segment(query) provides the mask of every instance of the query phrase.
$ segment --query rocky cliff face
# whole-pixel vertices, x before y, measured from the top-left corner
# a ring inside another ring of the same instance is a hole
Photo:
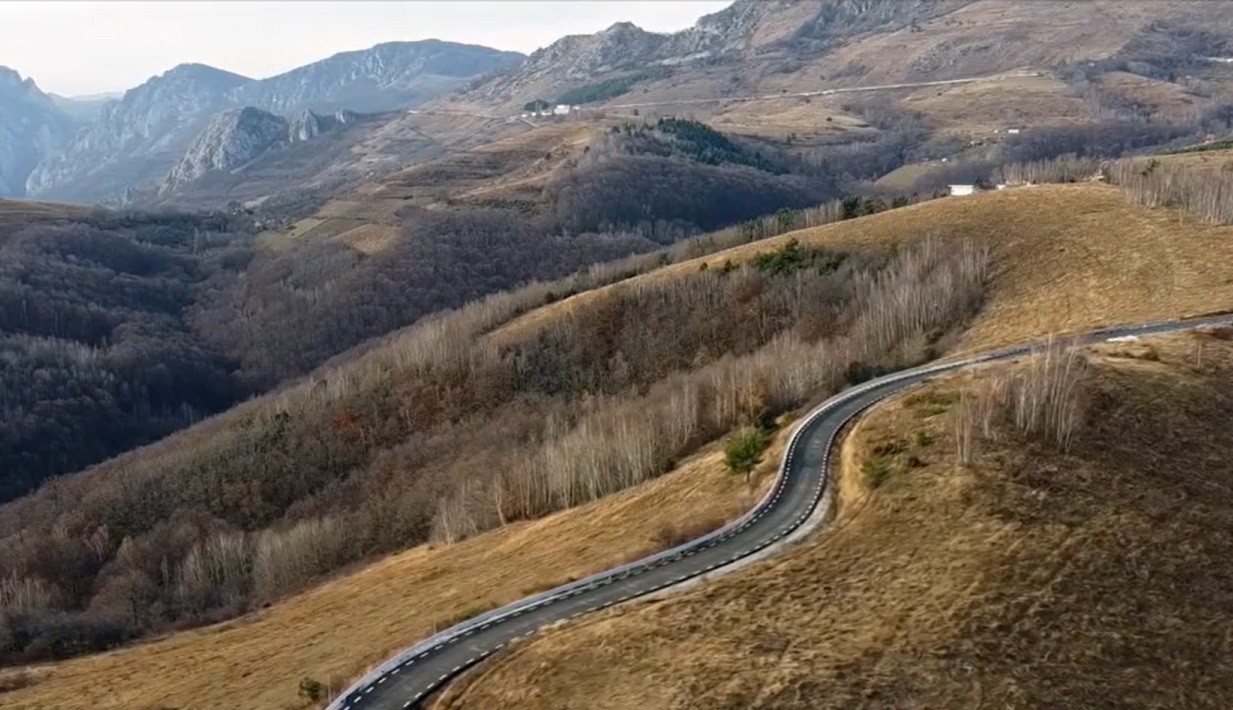
[[[783,39],[785,35],[790,35],[822,10],[822,4],[815,2],[795,2],[791,0],[739,1],[721,11],[703,17],[692,27],[671,35],[665,43],[665,60],[679,62],[750,52]]]
[[[225,111],[215,116],[193,142],[184,156],[170,172],[160,191],[170,192],[180,185],[196,180],[213,170],[229,171],[252,161],[276,145],[288,140],[288,121],[280,116],[251,107]]]
[[[72,134],[73,127],[71,119],[56,107],[53,101],[37,87],[32,79],[23,79],[18,73],[5,67],[0,67],[0,197],[18,197],[24,195],[27,177],[44,157],[59,150]]]
[[[202,156],[194,140],[220,111],[247,106],[285,115],[310,110],[331,112],[335,121],[343,110],[377,111],[410,106],[458,88],[480,76],[509,69],[522,61],[522,55],[473,46],[431,40],[383,44],[364,51],[343,53],[269,79],[255,80],[202,65],[182,65],[126,93],[122,99],[107,105],[98,120],[79,133],[64,150],[41,161],[25,183],[26,193],[35,197],[76,201],[112,201],[132,187],[157,186],[173,167],[192,172],[205,163],[183,162],[187,152]],[[310,121],[297,123],[297,134],[312,136],[322,128]]]
[[[158,194],[162,197],[167,197],[208,175],[219,172],[241,173],[248,165],[274,151],[293,144],[309,142],[320,136],[356,122],[362,117],[351,111],[339,111],[331,115],[322,115],[307,109],[289,119],[254,107],[226,110],[213,117],[193,142],[159,187]]]
[[[289,122],[288,135],[290,142],[301,142],[310,140],[321,134],[332,130],[343,125],[353,123],[358,116],[355,112],[343,110],[324,116],[307,109],[294,116]]]
[[[669,53],[676,58],[698,58],[725,55],[764,55],[778,52],[791,54],[795,58],[825,50],[827,39],[848,38],[872,30],[892,30],[898,27],[907,27],[934,15],[949,13],[975,0],[833,0],[806,2],[795,0],[739,0],[728,8],[701,18],[693,27],[672,35],[668,44]]]
[[[607,72],[646,66],[648,62],[660,58],[663,46],[670,40],[669,36],[647,32],[629,22],[622,22],[593,35],[574,35],[565,37],[531,54],[514,79],[521,80],[551,73],[560,79],[585,79]]]
[[[759,40],[766,41],[776,33],[759,32],[770,21],[793,32],[820,12],[821,3],[786,0],[740,0],[725,10],[702,18],[692,28],[673,34],[650,33],[628,22],[618,23],[596,34],[568,36],[530,55],[518,70],[495,78],[470,92],[471,98],[483,102],[554,95],[564,88],[602,79],[615,74],[643,71],[657,66],[668,67],[750,51]]]
[[[122,99],[107,106],[96,123],[82,130],[63,152],[44,160],[30,176],[26,186],[30,196],[75,201],[94,201],[108,198],[128,187],[162,177],[212,115],[229,104],[228,92],[252,80],[241,76],[202,65],[190,64],[179,66],[126,93]]]

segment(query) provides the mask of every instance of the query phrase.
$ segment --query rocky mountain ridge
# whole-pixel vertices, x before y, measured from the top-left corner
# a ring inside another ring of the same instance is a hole
[[[233,91],[229,97],[233,102],[279,113],[290,113],[303,109],[328,112],[347,109],[362,112],[378,112],[406,108],[454,89],[490,72],[507,70],[520,64],[524,58],[522,54],[432,39],[423,41],[382,43],[366,50],[345,52],[273,77],[252,82]]]
[[[0,197],[23,196],[27,176],[44,157],[55,152],[72,136],[73,121],[56,106],[51,97],[41,91],[32,78],[23,79],[16,71],[0,66]]]
[[[195,138],[183,157],[172,169],[158,190],[161,195],[168,194],[215,171],[236,171],[278,147],[312,140],[323,134],[355,121],[358,115],[349,111],[339,111],[331,115],[322,115],[307,109],[289,119],[253,106],[227,110],[214,116],[201,133]]]
[[[488,74],[509,69],[522,61],[520,54],[471,45],[427,40],[381,44],[367,50],[342,53],[268,79],[257,80],[199,64],[183,64],[125,93],[122,98],[108,104],[94,123],[81,130],[61,151],[44,156],[25,181],[24,194],[43,199],[86,202],[111,200],[135,187],[159,182],[178,161],[219,112],[247,107],[288,115],[308,110],[334,113],[341,110],[378,111],[409,107],[458,88]]]
[[[26,183],[27,194],[35,197],[68,201],[92,201],[104,199],[134,185],[161,177],[212,115],[226,108],[228,92],[252,80],[246,77],[198,64],[184,64],[146,82],[105,107],[95,123],[81,130],[62,152],[44,159],[31,174]]]
[[[106,106],[123,96],[123,92],[111,94],[101,94],[85,96],[69,97],[61,96],[54,93],[48,94],[57,107],[79,125],[88,125],[97,120]]]
[[[1191,82],[1173,89],[1186,101],[1192,83],[1205,98],[1219,94],[1226,79],[1192,64],[1193,56],[1222,56],[1233,18],[1233,4],[1101,1],[1056,3],[1048,13],[1034,5],[995,0],[739,0],[684,30],[666,34],[649,32],[625,21],[595,34],[564,37],[523,59],[518,54],[435,41],[386,43],[361,52],[349,52],[264,80],[212,76],[206,67],[182,67],[129,92],[75,139],[64,156],[44,160],[27,185],[32,196],[82,201],[106,200],[137,186],[140,194],[154,193],[175,167],[175,185],[187,176],[237,168],[232,156],[249,154],[249,139],[216,127],[199,143],[195,142],[218,112],[250,107],[284,117],[289,131],[309,137],[322,129],[316,118],[344,107],[367,114],[365,126],[333,133],[332,139],[272,153],[281,162],[227,174],[227,197],[250,201],[284,189],[290,174],[301,184],[325,171],[371,180],[407,166],[411,155],[422,157],[459,146],[476,127],[455,117],[483,119],[486,131],[524,131],[517,114],[536,100],[604,109],[605,115],[674,115],[683,111],[692,118],[729,124],[760,138],[818,133],[808,140],[831,141],[849,124],[834,118],[848,109],[839,101],[808,101],[821,90],[1022,74],[1025,70],[1040,71],[1029,92],[1012,83],[982,85],[981,91],[1017,105],[1015,121],[1135,110],[1133,101],[1109,108],[1090,95],[1087,107],[1073,105],[1076,92],[1094,93],[1096,83],[1065,89],[1079,70],[1095,76],[1117,68],[1155,80]],[[937,116],[936,130],[973,132],[1006,123],[1000,116],[972,117],[980,106],[998,106],[992,99],[975,101],[976,88],[964,95],[958,88],[916,101],[910,109]],[[904,94],[861,94],[886,103],[885,114],[903,109]],[[438,115],[387,114],[384,109],[423,104]],[[154,102],[161,84],[177,85],[186,84]],[[259,171],[262,185],[244,185]],[[1099,62],[1099,68],[1081,69],[1083,62]],[[1161,58],[1137,69],[1143,58]]]
[[[781,58],[802,59],[825,50],[840,37],[848,38],[871,30],[892,30],[954,11],[975,0],[828,0],[824,2],[802,2],[795,0],[738,0],[729,7],[701,18],[691,27],[671,34],[651,33],[625,21],[591,35],[571,35],[531,54],[518,70],[494,78],[469,92],[471,100],[486,102],[535,98],[535,92],[547,95],[580,82],[597,81],[616,73],[716,62]]]

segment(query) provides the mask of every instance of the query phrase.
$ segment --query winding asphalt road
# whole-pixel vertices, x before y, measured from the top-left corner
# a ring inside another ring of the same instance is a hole
[[[865,409],[913,385],[937,375],[973,365],[1023,356],[1042,342],[979,354],[959,360],[922,366],[866,382],[834,396],[807,414],[798,424],[787,447],[776,484],[759,505],[734,523],[699,539],[643,559],[543,593],[487,613],[439,633],[402,652],[365,676],[331,703],[328,710],[393,710],[413,707],[452,678],[511,643],[543,627],[659,591],[732,564],[778,543],[802,525],[815,512],[828,482],[829,458],[842,427]],[[1233,316],[1223,315],[1103,329],[1058,340],[1077,344],[1233,323]]]

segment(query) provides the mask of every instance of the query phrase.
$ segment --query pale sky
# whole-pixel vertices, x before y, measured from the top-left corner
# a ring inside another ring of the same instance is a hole
[[[725,8],[732,0],[596,0],[361,2],[159,2],[61,2],[0,0],[0,63],[34,79],[43,90],[69,96],[126,90],[180,63],[199,62],[255,78],[270,76],[342,51],[361,49],[386,41],[436,38],[528,53],[564,35],[597,32],[619,21],[630,21],[647,30],[664,32],[687,28],[700,16]]]

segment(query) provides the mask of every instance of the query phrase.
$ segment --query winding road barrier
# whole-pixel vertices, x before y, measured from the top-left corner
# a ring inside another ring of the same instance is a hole
[[[840,392],[806,414],[796,425],[786,448],[776,483],[757,506],[736,521],[696,540],[530,597],[483,614],[438,633],[401,652],[357,681],[329,705],[327,710],[388,710],[412,708],[465,670],[538,629],[686,583],[702,575],[726,568],[782,542],[818,512],[828,490],[830,455],[844,426],[874,404],[935,376],[976,365],[1022,357],[1047,343],[1043,341],[916,367],[878,378]],[[1054,343],[1082,345],[1106,340],[1233,324],[1233,315],[1225,314],[1194,318],[1106,328],[1056,339]]]

